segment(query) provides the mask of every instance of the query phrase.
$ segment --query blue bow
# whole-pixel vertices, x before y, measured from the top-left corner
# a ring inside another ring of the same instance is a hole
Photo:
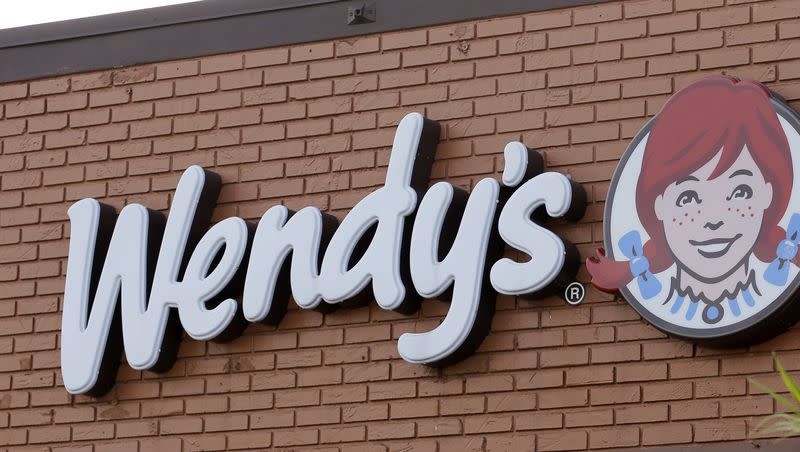
[[[791,261],[796,255],[798,251],[798,244],[800,237],[800,214],[794,213],[791,218],[787,230],[786,238],[779,243],[776,250],[776,259],[771,262],[764,274],[764,279],[771,284],[778,286],[782,286],[786,284]]]
[[[619,241],[619,245],[623,253],[629,260],[630,269],[632,274],[636,279],[641,293],[645,299],[649,299],[655,296],[660,292],[662,287],[660,283],[649,269],[650,265],[649,261],[643,254],[642,241],[638,231],[632,230],[621,237]]]

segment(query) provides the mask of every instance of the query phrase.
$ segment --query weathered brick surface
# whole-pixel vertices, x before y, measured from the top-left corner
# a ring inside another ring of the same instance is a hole
[[[375,305],[323,314],[293,308],[277,328],[251,324],[243,336],[227,345],[183,340],[178,362],[165,374],[134,371],[122,364],[114,389],[102,399],[68,395],[61,384],[59,369],[60,314],[68,239],[67,206],[82,197],[95,197],[118,208],[134,201],[165,212],[182,169],[196,163],[220,173],[224,183],[215,220],[234,214],[254,221],[273,204],[314,205],[339,217],[383,180],[395,125],[406,112],[419,111],[442,124],[442,140],[434,167],[434,178],[468,188],[481,178],[500,175],[504,143],[518,139],[543,153],[549,169],[569,174],[585,186],[590,199],[586,218],[577,225],[555,224],[585,255],[602,243],[601,219],[610,176],[630,138],[675,90],[704,75],[723,73],[761,81],[800,109],[800,9],[795,1],[645,0],[618,2],[301,45],[244,52],[3,85],[0,94],[0,448],[113,451],[261,449],[356,450],[579,450],[746,440],[758,418],[780,408],[746,382],[749,376],[781,388],[768,353],[776,349],[792,370],[798,369],[798,327],[771,341],[747,349],[717,350],[669,338],[644,322],[625,302],[590,288],[584,305],[570,308],[557,298],[532,301],[502,296],[491,332],[476,355],[441,371],[402,362],[394,345],[401,332],[434,327],[447,308],[434,300],[410,317],[382,311]]]

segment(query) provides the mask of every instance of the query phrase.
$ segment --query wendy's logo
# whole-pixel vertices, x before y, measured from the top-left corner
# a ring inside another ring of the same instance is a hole
[[[605,248],[586,261],[594,285],[605,291],[618,291],[645,319],[666,332],[683,338],[729,344],[761,340],[776,334],[795,322],[800,314],[800,300],[795,300],[800,280],[798,276],[800,226],[800,116],[761,84],[717,75],[694,83],[677,92],[631,142],[613,177],[606,204],[604,230]]]

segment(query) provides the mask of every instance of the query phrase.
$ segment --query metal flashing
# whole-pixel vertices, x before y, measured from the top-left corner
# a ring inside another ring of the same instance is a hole
[[[337,0],[208,0],[196,2],[31,26],[0,30],[0,83],[209,55],[340,38],[498,16],[540,11],[606,2],[608,0],[506,0],[502,1],[466,0],[455,2],[451,0],[375,0],[376,20],[372,22],[348,24],[348,9],[364,2]]]

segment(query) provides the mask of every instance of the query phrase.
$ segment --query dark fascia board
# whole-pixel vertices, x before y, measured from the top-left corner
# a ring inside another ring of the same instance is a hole
[[[336,2],[342,0],[207,0],[112,14],[0,30],[0,48],[12,47],[47,42],[101,35],[112,33],[173,25],[177,24],[268,12]]]
[[[31,26],[0,30],[0,83],[149,63],[332,39],[491,17],[602,3],[609,0],[368,0],[364,1],[326,0],[207,0],[196,2]],[[376,22],[348,26],[346,19],[348,6],[376,5]]]

